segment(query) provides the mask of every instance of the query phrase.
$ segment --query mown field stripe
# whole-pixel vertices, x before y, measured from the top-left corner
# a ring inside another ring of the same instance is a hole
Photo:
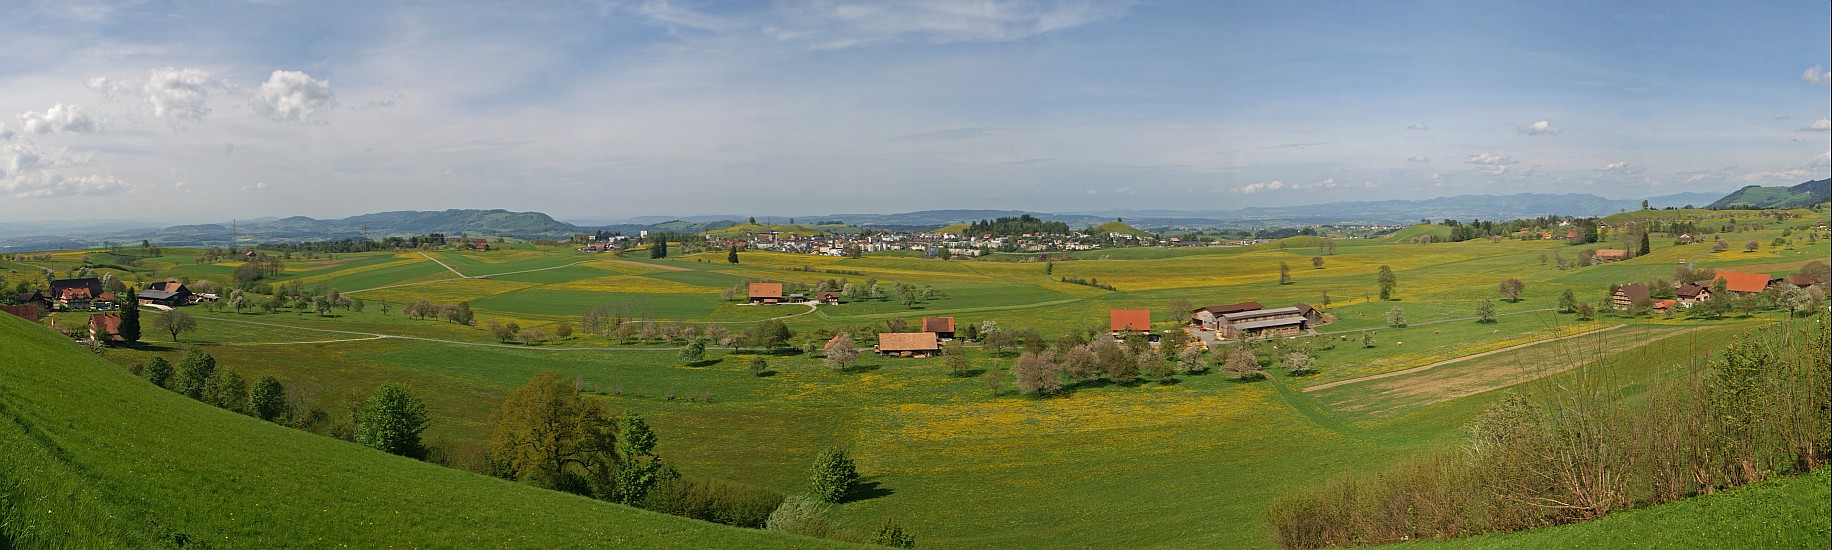
[[[1418,367],[1367,376],[1322,384],[1305,388],[1300,391],[1307,393],[1343,385],[1416,373],[1447,365],[1523,348],[1594,334],[1626,327],[1626,323],[1551,339],[1527,343],[1474,354],[1437,362]]]

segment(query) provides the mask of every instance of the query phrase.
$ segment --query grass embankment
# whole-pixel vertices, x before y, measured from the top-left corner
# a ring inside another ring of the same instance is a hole
[[[10,316],[0,319],[0,414],[0,532],[0,547],[157,547],[199,542],[225,547],[343,546],[366,547],[801,547],[842,546],[818,540],[698,522],[615,505],[405,459],[344,442],[300,432],[205,405],[148,384],[49,331]]]

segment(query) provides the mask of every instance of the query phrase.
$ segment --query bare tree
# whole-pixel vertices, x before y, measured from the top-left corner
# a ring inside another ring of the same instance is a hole
[[[1048,351],[1039,353],[1025,352],[1019,355],[1012,368],[1015,383],[1020,392],[1029,395],[1051,395],[1060,389],[1060,379],[1057,373],[1058,367]]]
[[[1519,302],[1521,293],[1524,291],[1525,283],[1515,278],[1510,278],[1503,281],[1500,285],[1500,291],[1503,296],[1511,302]]]
[[[851,363],[858,358],[859,353],[849,334],[841,332],[827,348],[823,362],[830,368],[837,370],[843,370]]]
[[[179,310],[171,310],[164,313],[154,319],[154,329],[165,332],[170,334],[174,342],[178,341],[179,333],[195,331],[197,323],[196,319],[189,314]]]

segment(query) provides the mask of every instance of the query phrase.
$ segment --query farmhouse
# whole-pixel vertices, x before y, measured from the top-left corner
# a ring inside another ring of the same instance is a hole
[[[48,299],[53,308],[68,310],[84,310],[91,309],[93,302],[101,298],[104,292],[99,278],[91,277],[82,278],[53,280],[50,284],[50,290],[48,294]]]
[[[876,351],[883,356],[916,357],[926,357],[938,353],[940,349],[940,342],[936,334],[932,332],[918,332],[914,333],[878,333],[879,342],[875,347]]]
[[[1314,326],[1322,322],[1322,312],[1305,303],[1294,303],[1293,306],[1299,310],[1300,315],[1306,319],[1310,325]]]
[[[1788,282],[1796,286],[1804,289],[1812,286],[1816,283],[1812,276],[1804,274],[1797,274],[1786,278]]]
[[[1678,286],[1675,292],[1679,302],[1686,307],[1691,307],[1692,304],[1710,299],[1711,294],[1709,288],[1703,285],[1689,283]]]
[[[754,304],[775,304],[781,302],[783,297],[782,291],[783,287],[781,283],[749,283],[748,292],[749,301]]]
[[[1149,332],[1151,327],[1150,314],[1149,309],[1131,309],[1127,310],[1110,310],[1110,331],[1118,333],[1138,331],[1139,332]]]
[[[111,345],[121,345],[127,343],[120,333],[121,317],[116,313],[94,315],[89,318],[88,327],[90,338]]]
[[[1191,324],[1200,326],[1210,330],[1214,330],[1220,328],[1222,315],[1258,310],[1264,308],[1260,303],[1252,301],[1201,308],[1193,311],[1191,317]]]
[[[1768,274],[1758,273],[1730,272],[1719,272],[1716,277],[1726,282],[1725,288],[1727,291],[1747,294],[1760,293],[1768,287],[1780,280]]]
[[[476,239],[471,244],[474,251],[489,251],[489,246],[487,240],[481,239]]]
[[[820,304],[825,305],[840,305],[840,295],[838,292],[828,291],[818,293],[816,301]]]
[[[1219,331],[1223,337],[1238,339],[1266,336],[1273,336],[1297,333],[1309,328],[1309,320],[1298,307],[1286,307],[1285,308],[1265,309],[1226,314],[1221,315]]]
[[[195,302],[195,296],[182,283],[175,280],[152,282],[146,290],[140,291],[136,297],[139,303],[172,307],[189,305]]]
[[[1611,298],[1611,305],[1616,309],[1625,310],[1630,308],[1633,304],[1650,300],[1649,290],[1644,284],[1635,283],[1622,285],[1613,292]]]
[[[938,338],[951,339],[955,337],[955,321],[953,317],[923,317],[921,331],[935,333]]]
[[[1671,299],[1664,299],[1653,302],[1653,310],[1657,313],[1667,313],[1672,311],[1679,303],[1675,300]]]
[[[1624,249],[1598,249],[1595,252],[1594,260],[1600,263],[1614,262],[1628,259],[1628,251]]]

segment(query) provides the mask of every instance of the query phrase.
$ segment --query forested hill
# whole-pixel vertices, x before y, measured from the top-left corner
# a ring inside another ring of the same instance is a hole
[[[1773,186],[1769,187],[1752,185],[1738,190],[1706,206],[1711,209],[1742,208],[1754,209],[1765,208],[1801,208],[1832,200],[1832,179],[1822,179],[1791,186]]]

